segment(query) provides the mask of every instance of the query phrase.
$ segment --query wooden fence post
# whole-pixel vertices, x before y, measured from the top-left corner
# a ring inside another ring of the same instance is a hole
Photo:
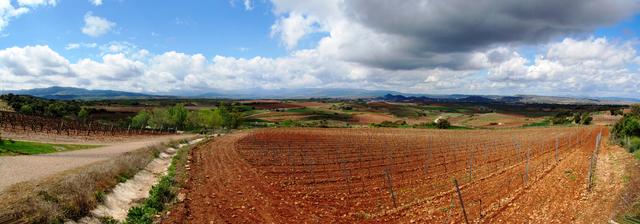
[[[593,178],[595,170],[597,160],[597,156],[600,144],[602,133],[601,135],[601,132],[597,135],[596,139],[596,143],[595,148],[590,161],[589,169],[588,174],[588,178],[587,187],[588,191],[591,191],[593,184]]]
[[[469,222],[467,216],[466,209],[465,211],[464,203],[462,198],[460,189],[458,183],[457,179],[454,178],[454,183],[457,193],[460,203],[464,218],[466,224],[470,223]]]
[[[388,168],[386,168],[384,169],[385,179],[387,184],[388,190],[392,199],[394,207],[398,208],[397,207],[397,201],[396,194],[393,189],[393,185],[390,173]]]

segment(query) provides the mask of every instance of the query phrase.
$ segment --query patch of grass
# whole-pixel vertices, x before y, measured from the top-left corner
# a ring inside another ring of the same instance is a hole
[[[625,146],[628,150],[630,152],[635,153],[633,154],[637,157],[636,158],[640,159],[640,158],[636,152],[640,151],[640,137],[638,137],[634,136],[630,138],[629,142],[627,142]]]
[[[106,194],[104,191],[100,190],[96,191],[95,190],[94,194],[97,202],[99,203],[103,203],[105,198]]]
[[[99,147],[98,145],[89,145],[67,144],[53,144],[32,142],[22,141],[15,141],[3,140],[0,144],[0,156],[15,155],[29,155],[49,153],[57,152],[78,150]]]
[[[304,108],[298,108],[288,109],[284,111],[286,112],[297,113],[310,114],[315,112],[319,110],[307,107],[302,107]]]
[[[119,184],[125,182],[134,176],[131,171],[126,171],[126,172],[119,174],[116,178]],[[156,158],[158,157],[154,155],[154,158]]]
[[[549,119],[544,119],[544,120],[537,122],[526,124],[522,126],[524,127],[545,127],[553,125]]]
[[[575,181],[577,178],[574,172],[572,171],[574,170],[568,169],[564,171],[565,176],[573,181]]]
[[[640,150],[636,150],[633,154],[636,159],[639,160],[640,160]]]
[[[102,224],[118,224],[119,222],[112,217],[100,217],[99,220]]]

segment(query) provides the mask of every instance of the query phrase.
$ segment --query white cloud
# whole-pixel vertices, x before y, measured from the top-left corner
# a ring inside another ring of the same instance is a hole
[[[103,1],[101,0],[89,0],[90,3],[96,6],[98,6],[102,5]]]
[[[465,0],[436,1],[410,0],[391,2],[383,0],[359,0],[343,1],[337,0],[309,1],[273,0],[274,7],[273,11],[278,18],[272,27],[272,36],[278,36],[288,49],[295,48],[300,40],[311,33],[319,33],[324,36],[318,43],[317,49],[328,55],[338,58],[363,64],[368,66],[396,70],[447,68],[457,70],[480,69],[478,62],[478,52],[483,52],[496,46],[544,43],[555,37],[576,33],[589,32],[598,27],[613,24],[638,12],[640,8],[640,3],[633,0],[610,1],[604,0],[572,0],[560,2],[553,0],[541,0],[524,4],[518,1],[490,0],[470,4]]]
[[[82,48],[96,48],[97,46],[97,44],[95,43],[70,43],[65,46],[65,50],[72,50]]]
[[[245,8],[245,10],[251,10],[253,9],[253,5],[252,0],[244,0],[243,3],[243,4]]]
[[[283,17],[279,18],[277,22],[271,27],[271,37],[277,36],[281,39],[283,43],[288,49],[292,49],[296,47],[300,39],[306,35],[312,33],[316,29],[312,26],[317,22],[314,18],[307,16],[302,15],[295,12],[291,12],[287,17]]]
[[[241,1],[244,8],[247,11],[253,10],[254,6],[253,0],[229,0],[229,4],[234,7],[235,7],[238,2]]]
[[[12,5],[10,0],[0,0],[0,31],[1,31],[9,24],[10,20],[21,15],[26,13],[29,12],[29,9],[25,7],[19,7],[17,8]]]
[[[56,0],[19,0],[17,1],[20,6],[27,6],[31,7],[43,5],[47,5],[56,6],[57,2]]]
[[[115,23],[108,20],[107,19],[92,15],[92,12],[87,12],[84,17],[85,24],[82,30],[83,33],[90,36],[95,37],[105,34],[117,25]]]
[[[604,38],[568,39],[541,47],[540,51],[545,53],[529,60],[512,48],[500,47],[474,53],[475,63],[484,69],[457,70],[446,68],[426,68],[407,70],[390,70],[337,59],[318,49],[297,50],[284,57],[271,58],[265,57],[241,58],[222,56],[207,57],[201,54],[188,54],[172,51],[156,55],[125,42],[116,42],[100,47],[107,49],[100,60],[84,59],[72,63],[46,46],[32,46],[8,48],[0,51],[0,74],[3,82],[19,88],[28,88],[52,85],[68,85],[89,88],[104,88],[122,90],[166,93],[187,92],[209,92],[240,89],[267,89],[316,87],[386,89],[418,93],[477,93],[500,94],[526,93],[537,94],[566,94],[632,96],[640,94],[640,73],[637,68],[638,54],[629,42],[612,42]]]
[[[640,79],[640,72],[633,65],[639,56],[631,42],[614,43],[604,38],[591,38],[580,40],[565,37],[563,41],[549,45],[547,51],[544,55],[538,55],[533,62],[528,60],[517,54],[510,59],[494,67],[489,70],[489,79],[494,82],[513,84],[526,84],[529,91],[547,91],[551,93],[581,94],[614,93],[622,95],[633,95],[639,93]]]
[[[18,76],[44,77],[45,76],[58,76],[73,75],[70,71],[68,60],[51,49],[47,46],[39,45],[34,46],[28,46],[23,48],[17,47],[13,47],[2,50],[0,50],[0,69],[3,69],[9,73]]]
[[[99,81],[112,82],[131,80],[141,76],[144,72],[145,66],[142,62],[129,59],[124,56],[126,55],[119,53],[121,54],[109,54],[102,57],[102,62],[97,62],[90,59],[83,59],[70,66],[79,77],[88,78]]]

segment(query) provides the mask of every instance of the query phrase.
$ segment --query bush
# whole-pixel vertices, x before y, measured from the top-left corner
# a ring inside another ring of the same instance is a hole
[[[552,124],[555,125],[566,124],[571,123],[571,119],[568,117],[572,116],[570,112],[562,112],[555,115],[555,116],[550,119]]]
[[[156,212],[157,211],[152,208],[143,206],[138,206],[131,208],[128,213],[127,218],[125,223],[129,224],[129,223],[133,224],[152,223],[153,223],[153,219]]]
[[[630,114],[634,116],[640,116],[640,104],[635,104],[631,106],[631,112]]]
[[[447,129],[451,126],[450,122],[446,119],[438,119],[436,122],[436,127],[439,129]]]
[[[611,130],[612,135],[613,134],[615,138],[619,139],[623,139],[627,137],[628,136],[636,136],[640,137],[640,118],[636,116],[626,115],[622,118],[622,119],[617,122]]]

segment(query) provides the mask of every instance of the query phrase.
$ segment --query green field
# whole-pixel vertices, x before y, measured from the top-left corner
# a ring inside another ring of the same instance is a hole
[[[2,140],[0,143],[0,156],[23,155],[29,155],[51,153],[57,152],[77,150],[93,148],[98,147],[98,145],[87,145],[65,144],[53,144],[32,142],[22,141],[18,141]]]

